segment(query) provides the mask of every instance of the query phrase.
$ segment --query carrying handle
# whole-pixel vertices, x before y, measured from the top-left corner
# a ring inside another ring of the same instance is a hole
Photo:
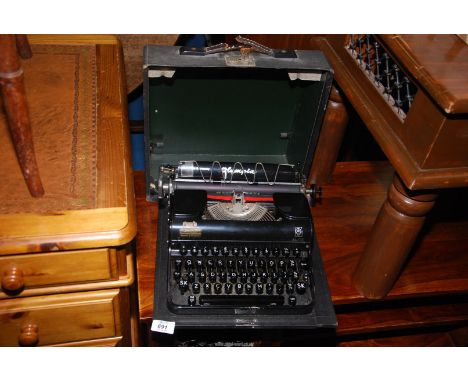
[[[225,53],[231,51],[240,51],[241,55],[247,55],[253,52],[261,53],[276,58],[297,58],[296,54],[294,50],[273,49],[239,35],[235,39],[238,43],[238,45],[230,45],[226,43],[222,43],[202,48],[188,47],[181,47],[180,52],[181,55],[188,55],[205,56],[217,53]]]

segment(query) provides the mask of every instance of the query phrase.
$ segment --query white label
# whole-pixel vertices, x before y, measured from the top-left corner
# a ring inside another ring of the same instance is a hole
[[[175,322],[172,322],[160,320],[153,320],[151,328],[152,331],[169,334],[173,334],[174,332],[175,326]]]

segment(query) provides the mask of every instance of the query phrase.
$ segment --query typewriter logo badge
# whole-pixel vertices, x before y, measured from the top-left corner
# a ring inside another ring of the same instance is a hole
[[[303,227],[295,227],[295,238],[302,238],[303,236]]]

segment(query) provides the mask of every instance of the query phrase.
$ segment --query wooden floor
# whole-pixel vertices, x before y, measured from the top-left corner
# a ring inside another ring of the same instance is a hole
[[[451,346],[468,344],[468,279],[468,190],[446,190],[441,194],[436,207],[430,214],[426,223],[423,237],[416,245],[396,285],[385,300],[377,302],[366,300],[353,287],[351,281],[352,273],[363,250],[374,220],[386,196],[387,188],[394,172],[387,162],[343,162],[336,165],[333,183],[323,187],[322,202],[312,208],[317,236],[338,320],[336,344],[342,346]],[[144,172],[135,172],[135,182],[138,218],[137,259],[140,317],[141,323],[149,323],[152,319],[156,240],[157,204],[145,201]]]

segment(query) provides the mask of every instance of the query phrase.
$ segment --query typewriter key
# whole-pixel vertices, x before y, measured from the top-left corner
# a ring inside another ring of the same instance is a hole
[[[175,281],[179,281],[181,277],[181,273],[179,271],[175,271],[174,270],[173,275]]]
[[[215,282],[216,280],[216,273],[212,271],[209,274],[209,279],[211,282]]]
[[[247,282],[248,274],[247,272],[241,272],[240,275],[240,279],[242,283],[246,283]]]
[[[256,293],[259,294],[263,294],[264,285],[260,283],[257,283],[256,286]]]
[[[209,247],[205,246],[202,248],[202,253],[205,257],[206,256],[209,254]]]
[[[187,279],[189,283],[193,283],[195,280],[195,273],[192,271],[190,271],[187,275]]]
[[[204,283],[203,288],[205,294],[210,294],[211,292],[211,284],[209,283]]]
[[[250,278],[250,282],[253,283],[257,283],[258,278],[258,274],[255,272],[250,272],[249,276]]]
[[[197,255],[198,253],[198,247],[194,245],[194,246],[191,247],[190,253],[193,255]]]
[[[289,296],[289,297],[288,301],[290,306],[294,306],[296,305],[296,301],[297,301],[295,296]]]
[[[229,277],[230,282],[234,283],[237,282],[237,278],[238,276],[236,272],[230,272]]]
[[[179,249],[180,254],[184,255],[187,254],[187,249],[185,245],[186,244],[181,244],[180,248]]]
[[[182,294],[188,290],[188,281],[184,279],[180,279],[179,282],[179,288]]]
[[[206,280],[206,272],[202,271],[198,274],[198,278],[200,282],[205,282]]]
[[[214,286],[214,291],[216,294],[220,294],[222,290],[222,284],[220,283],[215,283]]]
[[[237,294],[242,294],[243,290],[243,284],[241,283],[237,283],[235,287],[235,290]]]
[[[224,246],[221,251],[222,254],[224,255],[228,255],[230,251],[229,252],[229,247],[225,246]]]
[[[193,283],[192,285],[192,289],[193,293],[197,294],[200,293],[200,284],[198,283]]]
[[[294,292],[294,285],[292,283],[288,282],[287,284],[286,282],[286,292],[289,294],[293,294]]]
[[[222,282],[226,282],[227,278],[227,276],[226,272],[222,271],[218,273],[219,281]]]
[[[261,272],[260,277],[260,281],[261,279],[262,283],[266,283],[268,278],[268,273],[266,272]]]
[[[278,295],[282,295],[284,292],[284,285],[282,284],[276,284],[276,292]]]
[[[270,274],[270,278],[272,283],[276,283],[278,280],[278,274],[277,272],[273,272]]]
[[[273,291],[274,285],[271,283],[267,283],[266,286],[266,292],[267,294],[271,294]]]
[[[298,294],[304,294],[306,290],[306,284],[303,282],[297,282],[296,285],[296,290]]]
[[[175,267],[177,271],[181,271],[182,261],[182,259],[176,259],[175,262]]]
[[[196,297],[192,295],[188,297],[188,305],[190,306],[194,306],[196,303]]]
[[[230,283],[226,283],[224,286],[224,290],[226,294],[230,294],[232,293],[233,285]]]
[[[247,283],[245,286],[245,291],[247,294],[251,294],[253,290],[253,285],[251,283]]]

